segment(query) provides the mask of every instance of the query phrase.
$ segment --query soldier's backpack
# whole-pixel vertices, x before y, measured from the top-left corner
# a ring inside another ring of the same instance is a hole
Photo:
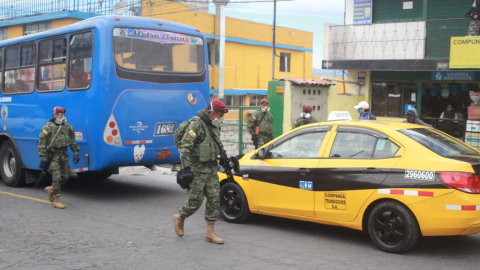
[[[182,139],[188,128],[191,122],[196,121],[200,118],[197,116],[195,116],[187,121],[182,123],[174,133],[174,142],[178,150],[180,146]]]

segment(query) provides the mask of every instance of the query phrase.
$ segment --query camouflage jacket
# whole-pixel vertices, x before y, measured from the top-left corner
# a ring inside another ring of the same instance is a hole
[[[311,117],[307,119],[302,117],[300,117],[294,121],[294,123],[292,125],[292,129],[305,125],[314,123],[318,123],[318,120],[315,118],[311,116]]]
[[[247,128],[250,134],[255,134],[255,127],[259,125],[259,134],[263,134],[272,136],[273,138],[273,117],[271,113],[267,110],[266,112],[262,112],[260,108],[259,110],[253,112],[249,119],[247,124]]]
[[[42,129],[39,135],[38,152],[40,156],[47,156],[47,147],[51,144],[50,148],[56,149],[61,148],[65,148],[69,146],[76,156],[79,154],[79,147],[76,141],[73,127],[67,123],[60,125],[55,124],[55,119],[51,119]],[[61,127],[59,131],[57,130]],[[59,133],[55,136],[57,132]],[[51,141],[53,138],[53,142]]]
[[[218,165],[217,158],[220,153],[220,149],[211,136],[207,126],[210,126],[218,143],[220,143],[220,128],[213,126],[212,121],[205,110],[202,110],[196,113],[199,118],[193,118],[185,132],[178,149],[180,153],[182,165],[184,168],[190,166],[192,172],[211,173],[217,170]]]

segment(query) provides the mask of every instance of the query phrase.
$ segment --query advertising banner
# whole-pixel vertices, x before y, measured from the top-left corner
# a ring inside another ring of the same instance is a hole
[[[451,37],[450,57],[449,66],[450,69],[457,68],[480,68],[480,53],[478,53],[480,49],[480,37],[476,36],[468,36],[464,37]]]
[[[354,0],[354,17],[353,24],[371,24],[372,22],[372,0]]]

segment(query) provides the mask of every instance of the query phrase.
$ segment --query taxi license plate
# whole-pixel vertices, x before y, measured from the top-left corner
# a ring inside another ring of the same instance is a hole
[[[169,150],[165,151],[158,151],[157,155],[157,159],[169,159],[171,154],[171,151]]]

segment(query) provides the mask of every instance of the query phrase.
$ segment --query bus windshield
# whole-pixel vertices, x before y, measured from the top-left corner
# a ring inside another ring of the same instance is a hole
[[[465,155],[480,155],[476,150],[470,149],[467,145],[440,132],[434,129],[416,128],[414,129],[409,129],[397,130],[401,133],[424,146],[439,155],[448,157],[452,156]]]
[[[113,39],[115,59],[117,65],[125,69],[140,71],[155,72],[194,73],[199,73],[203,71],[205,67],[204,47],[202,38],[183,34],[161,31],[144,29],[124,28],[114,28],[113,33]]]

